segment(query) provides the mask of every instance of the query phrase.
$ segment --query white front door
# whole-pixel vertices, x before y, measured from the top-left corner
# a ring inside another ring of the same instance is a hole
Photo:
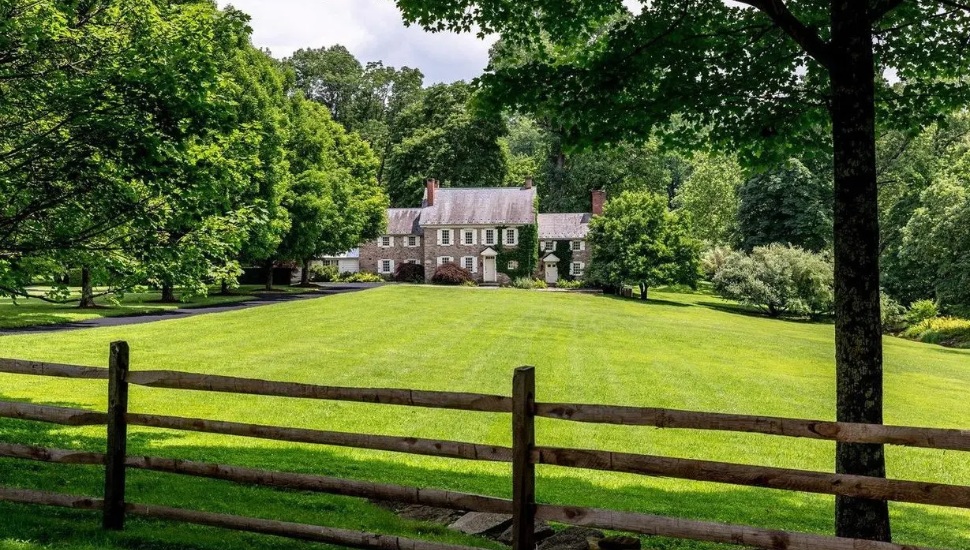
[[[483,282],[489,283],[496,282],[496,258],[487,256],[483,258]]]
[[[548,284],[553,284],[557,283],[559,279],[558,275],[558,271],[557,262],[545,262],[545,282]]]

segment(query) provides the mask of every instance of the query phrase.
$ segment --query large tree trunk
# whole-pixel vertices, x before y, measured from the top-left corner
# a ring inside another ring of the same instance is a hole
[[[91,273],[89,267],[82,267],[81,272],[81,295],[78,307],[81,308],[93,308],[97,307],[94,301],[93,284],[91,278]]]
[[[641,297],[641,300],[647,300],[648,298],[648,287],[646,283],[642,282],[639,285]]]
[[[875,142],[874,69],[871,26],[867,12],[868,3],[855,0],[832,0],[832,60],[830,70],[832,93],[831,111],[833,128],[835,195],[835,333],[837,388],[837,419],[843,422],[882,423],[883,396],[882,344],[879,290],[879,240]],[[889,541],[891,536],[887,502],[836,496],[836,532],[838,536]],[[882,445],[838,443],[836,449],[836,469],[838,473],[885,477],[885,459]]]
[[[265,265],[266,274],[265,277],[265,291],[273,291],[273,282],[274,260],[267,260],[264,265]]]
[[[310,286],[310,260],[304,260],[302,265],[301,276],[301,286],[306,287]]]
[[[174,290],[174,286],[168,283],[163,283],[161,289],[161,302],[170,303],[174,303],[178,301],[175,295]]]

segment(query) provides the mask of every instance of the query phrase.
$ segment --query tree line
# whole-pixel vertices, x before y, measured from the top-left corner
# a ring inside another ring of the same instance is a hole
[[[0,21],[0,191],[0,295],[30,296],[29,286],[41,282],[54,288],[38,298],[56,301],[69,299],[68,284],[83,284],[81,306],[93,305],[95,286],[116,292],[147,283],[161,288],[164,300],[174,300],[176,286],[189,293],[204,293],[212,281],[232,286],[242,266],[287,261],[304,262],[317,255],[342,251],[383,230],[387,197],[377,182],[379,160],[366,141],[334,120],[325,108],[303,97],[292,70],[251,45],[248,16],[230,7],[220,11],[210,1],[96,0],[74,3],[16,1],[5,3]],[[63,279],[70,268],[80,269],[80,281]]]

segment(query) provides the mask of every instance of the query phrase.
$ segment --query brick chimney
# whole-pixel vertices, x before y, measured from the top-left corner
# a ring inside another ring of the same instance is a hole
[[[524,187],[524,189],[532,189],[533,187],[533,177],[529,176],[525,178]]]
[[[602,190],[594,190],[591,192],[592,198],[592,215],[602,215],[604,205],[606,201],[606,192]]]
[[[437,180],[430,178],[426,180],[426,206],[434,206],[435,197],[438,186]]]

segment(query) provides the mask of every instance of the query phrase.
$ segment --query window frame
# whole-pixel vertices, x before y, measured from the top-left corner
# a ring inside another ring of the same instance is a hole
[[[506,246],[518,246],[518,228],[505,228],[503,238],[503,244]]]
[[[395,268],[394,263],[395,263],[393,259],[381,258],[378,263],[378,274],[393,274]],[[389,270],[385,271],[384,269],[385,261],[389,266]]]
[[[394,237],[390,235],[383,235],[378,239],[378,243],[379,247],[384,248],[393,248],[394,244]]]
[[[494,228],[483,228],[482,231],[482,244],[486,246],[496,246],[496,240],[495,238],[498,231]],[[491,235],[491,238],[488,236]]]
[[[453,229],[438,229],[438,242],[439,246],[451,246],[454,244],[453,233]]]

